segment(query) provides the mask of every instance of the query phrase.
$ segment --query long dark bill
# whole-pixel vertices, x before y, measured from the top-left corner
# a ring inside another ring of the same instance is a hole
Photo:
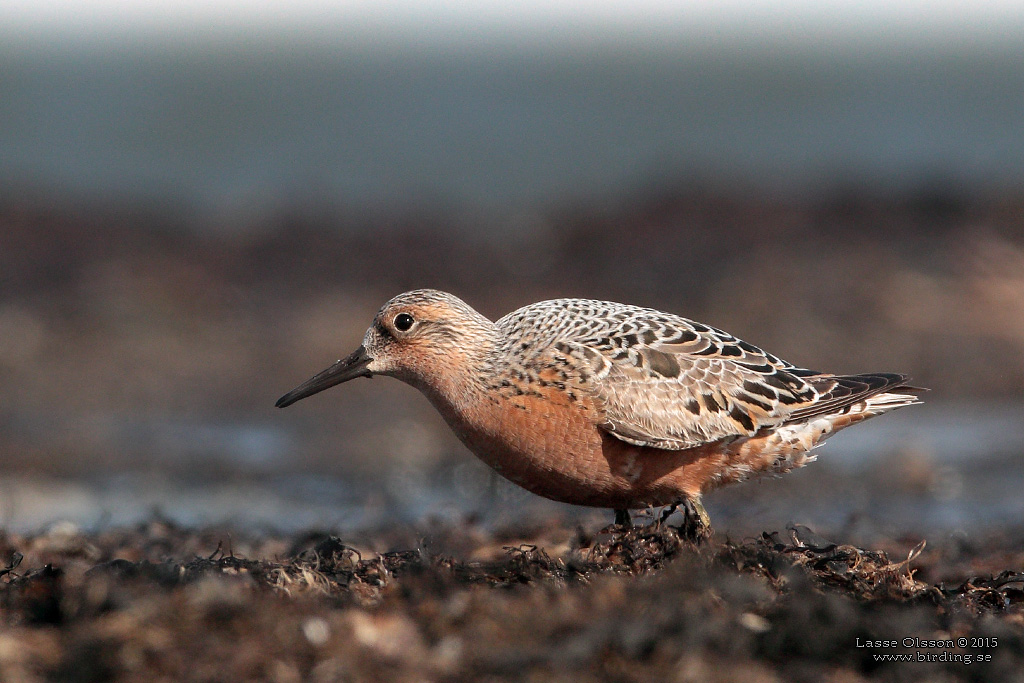
[[[373,359],[367,355],[364,347],[360,346],[356,351],[308,380],[280,398],[275,405],[279,408],[284,408],[302,399],[339,384],[361,376],[371,377],[372,373],[366,367]]]

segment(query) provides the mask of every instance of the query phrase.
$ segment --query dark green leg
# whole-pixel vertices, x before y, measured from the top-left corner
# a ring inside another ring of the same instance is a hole
[[[679,505],[678,503],[669,506],[663,511],[659,520],[658,524],[661,525],[665,523],[671,515],[675,513]]]
[[[700,500],[701,499],[688,499],[683,502],[684,512],[684,520],[683,524],[680,528],[684,536],[695,542],[700,542],[707,538],[711,535],[710,519]]]

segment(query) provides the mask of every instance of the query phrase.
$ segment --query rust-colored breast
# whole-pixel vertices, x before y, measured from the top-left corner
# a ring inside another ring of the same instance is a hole
[[[597,426],[595,406],[584,395],[572,399],[563,391],[550,387],[526,394],[491,396],[458,415],[442,410],[452,428],[475,454],[506,478],[532,492],[557,501],[590,506],[622,508],[669,504],[688,496],[695,498],[718,473],[725,456],[708,447],[674,451],[632,445],[610,436]]]

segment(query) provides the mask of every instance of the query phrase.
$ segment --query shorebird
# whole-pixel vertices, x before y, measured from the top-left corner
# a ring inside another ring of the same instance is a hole
[[[811,451],[832,433],[868,418],[918,402],[906,375],[891,373],[836,375],[800,368],[714,327],[649,308],[586,299],[559,299],[530,304],[492,322],[458,298],[442,291],[422,289],[399,294],[382,306],[357,350],[278,399],[281,408],[345,381],[379,374],[398,378],[423,392],[466,446],[501,475],[535,494],[566,503],[615,509],[615,524],[630,524],[629,509],[683,505],[706,528],[709,521],[700,500],[706,491],[757,476],[782,474],[816,459]]]

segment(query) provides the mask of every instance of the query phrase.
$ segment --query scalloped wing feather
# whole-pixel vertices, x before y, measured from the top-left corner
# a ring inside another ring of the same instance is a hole
[[[668,324],[643,320],[646,333],[610,333],[605,338],[562,342],[555,345],[563,357],[587,364],[579,387],[588,390],[603,414],[602,428],[619,439],[637,445],[676,450],[724,439],[752,435],[764,428],[782,424],[796,410],[812,406],[819,393],[802,375],[814,374],[788,364],[763,351],[718,330],[679,318]]]
[[[589,396],[601,415],[600,427],[616,438],[635,445],[674,450],[690,448],[715,441],[751,436],[759,431],[837,411],[894,388],[903,388],[906,376],[891,374],[836,376],[800,368],[714,327],[653,309],[593,300],[563,299],[535,303],[504,316],[497,324],[519,353],[507,347],[505,357],[534,353],[544,354],[560,368],[575,390]]]

